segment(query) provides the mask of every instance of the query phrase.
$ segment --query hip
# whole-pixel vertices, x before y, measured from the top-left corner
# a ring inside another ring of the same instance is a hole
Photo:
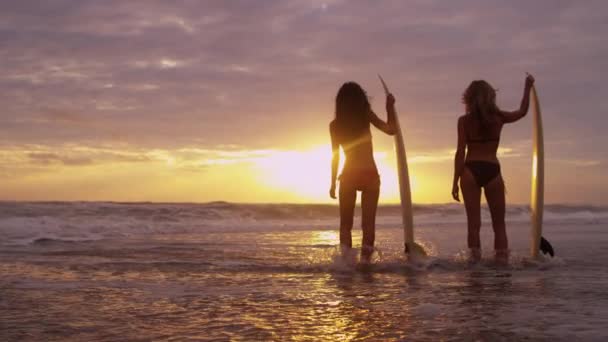
[[[380,184],[380,177],[376,169],[361,169],[357,170],[344,170],[339,177],[340,185],[342,187],[352,187],[357,190],[372,189],[379,188]]]

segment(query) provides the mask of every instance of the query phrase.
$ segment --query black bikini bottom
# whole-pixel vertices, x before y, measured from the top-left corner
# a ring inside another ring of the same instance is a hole
[[[485,161],[468,161],[464,164],[471,172],[475,179],[477,183],[480,187],[484,187],[491,181],[495,178],[500,175],[500,165],[497,163]]]

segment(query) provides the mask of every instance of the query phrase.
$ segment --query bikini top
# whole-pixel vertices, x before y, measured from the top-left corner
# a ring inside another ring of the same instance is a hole
[[[495,142],[499,142],[500,138],[484,138],[472,139],[471,138],[467,139],[468,144],[469,143],[478,143]]]

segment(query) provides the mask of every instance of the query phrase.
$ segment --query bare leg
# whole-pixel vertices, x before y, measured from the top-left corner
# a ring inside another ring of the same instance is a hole
[[[481,225],[480,209],[481,189],[476,182],[470,170],[465,167],[460,180],[460,184],[463,196],[467,216],[468,228],[468,235],[467,239],[473,261],[479,261],[481,257],[480,229]]]
[[[485,186],[484,192],[490,210],[495,238],[495,242],[494,245],[496,253],[496,261],[503,264],[508,262],[508,241],[506,232],[505,217],[505,200],[504,183],[501,175],[499,175]]]
[[[354,211],[356,199],[356,189],[346,183],[341,182],[339,189],[340,224],[340,245],[352,248],[352,239],[351,234],[354,218]]]
[[[362,191],[361,203],[362,211],[362,228],[363,234],[361,255],[363,259],[369,260],[373,252],[373,248],[375,240],[375,221],[379,195],[379,187],[375,186],[368,187]]]

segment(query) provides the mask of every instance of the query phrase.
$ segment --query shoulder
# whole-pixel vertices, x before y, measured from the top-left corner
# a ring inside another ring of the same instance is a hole
[[[468,121],[469,115],[469,114],[464,114],[459,117],[457,122],[459,126],[466,125],[464,124]]]
[[[330,134],[333,136],[338,134],[339,129],[338,128],[338,123],[335,119],[330,122],[329,127]]]
[[[329,127],[330,131],[331,131],[335,130],[337,123],[337,122],[335,119],[331,121],[329,125]]]
[[[508,113],[501,110],[497,110],[499,111],[496,111],[495,116],[501,124],[505,123],[505,119],[508,115]]]
[[[458,118],[457,127],[459,134],[465,134],[466,136],[466,132],[469,131],[468,125],[469,127],[470,125],[470,114],[463,114]]]

